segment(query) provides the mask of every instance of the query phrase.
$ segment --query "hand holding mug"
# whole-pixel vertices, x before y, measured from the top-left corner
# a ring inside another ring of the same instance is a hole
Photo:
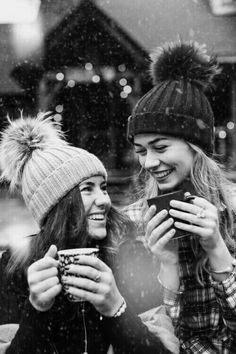
[[[113,316],[119,308],[122,303],[123,299],[117,287],[112,271],[103,261],[96,257],[84,255],[80,255],[77,259],[76,263],[70,264],[67,268],[68,276],[62,276],[62,280],[63,286],[66,286],[67,292],[74,297],[84,301],[89,301],[102,315],[109,316]]]
[[[57,249],[56,246],[52,245],[47,252],[43,258],[33,263],[28,269],[27,277],[30,293],[29,299],[32,305],[36,310],[44,312],[49,310],[53,305],[56,297],[61,291],[62,287],[59,281],[58,274],[58,261],[54,260],[57,253]]]
[[[146,226],[146,230],[145,239],[148,247],[153,254],[157,256],[160,262],[167,264],[177,264],[179,259],[178,254],[178,241],[174,239],[175,232],[174,225],[174,219],[168,215],[168,210],[164,209],[156,213],[156,205],[151,205],[146,214],[145,215],[144,219]]]
[[[219,229],[219,225],[218,212],[216,207],[205,199],[198,197],[191,197],[191,202],[189,203],[173,200],[170,202],[171,208],[172,207],[169,211],[170,216],[180,219],[174,223],[175,227],[182,230],[190,233],[199,236],[199,241],[204,250],[208,253],[212,250],[217,248],[221,244],[222,238]]]

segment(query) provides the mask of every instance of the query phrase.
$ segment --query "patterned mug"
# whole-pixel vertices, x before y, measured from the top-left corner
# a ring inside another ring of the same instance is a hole
[[[67,269],[66,271],[66,266],[70,265],[71,264],[78,264],[77,257],[81,255],[94,256],[98,256],[99,249],[95,248],[77,248],[73,249],[70,249],[62,250],[58,251],[59,263],[59,268],[60,280],[63,275],[66,276],[70,276],[70,274]],[[82,302],[83,300],[77,297],[72,295],[67,292],[66,288],[62,281],[63,291],[69,301],[76,302]]]

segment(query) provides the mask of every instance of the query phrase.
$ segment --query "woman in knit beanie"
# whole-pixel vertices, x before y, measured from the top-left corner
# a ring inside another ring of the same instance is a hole
[[[126,209],[126,213],[144,230],[143,237],[145,245],[160,262],[156,270],[168,312],[172,318],[183,353],[236,353],[236,290],[235,233],[234,224],[235,212],[232,183],[226,179],[218,163],[213,159],[214,147],[214,115],[210,104],[205,94],[207,88],[212,87],[214,77],[219,71],[215,58],[208,56],[205,47],[195,42],[180,42],[167,43],[155,51],[151,57],[151,72],[155,86],[141,98],[136,105],[128,122],[128,139],[133,145],[143,172],[146,173],[145,186],[138,201]],[[182,200],[166,194],[181,190]],[[168,198],[170,202],[161,208],[161,203]],[[156,205],[151,205],[156,196]]]
[[[27,278],[29,289],[29,299],[26,299],[19,329],[5,353],[69,353],[107,353],[108,347],[112,345],[115,353],[170,353],[159,338],[150,331],[132,311],[118,289],[112,271],[114,254],[116,250],[116,244],[126,232],[131,231],[131,223],[112,206],[106,187],[107,173],[101,161],[94,155],[85,150],[71,146],[64,141],[63,137],[55,127],[50,117],[46,119],[42,115],[35,118],[22,118],[12,121],[2,134],[0,149],[0,160],[3,180],[9,181],[11,189],[19,189],[28,208],[40,226],[40,233],[32,237],[29,254],[24,264],[13,264],[13,270],[20,266],[27,270]],[[85,247],[99,248],[99,257],[89,256],[80,256],[76,263],[66,267],[66,276],[59,275],[58,269],[57,250]],[[20,288],[22,284],[14,284]],[[24,278],[20,277],[18,283]]]

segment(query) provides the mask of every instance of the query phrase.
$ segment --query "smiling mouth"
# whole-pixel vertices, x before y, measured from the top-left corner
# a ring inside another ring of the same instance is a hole
[[[170,169],[166,170],[157,172],[153,172],[153,173],[157,179],[161,180],[164,179],[170,175],[174,170],[175,169]]]
[[[94,214],[88,215],[87,219],[88,218],[89,220],[96,221],[105,221],[106,217],[105,219],[105,214],[101,214],[97,213],[98,214]]]

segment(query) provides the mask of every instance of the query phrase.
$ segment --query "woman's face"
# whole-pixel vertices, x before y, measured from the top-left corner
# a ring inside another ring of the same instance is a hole
[[[187,143],[180,139],[159,134],[139,134],[134,137],[134,143],[135,151],[138,156],[139,161],[142,167],[148,171],[157,181],[159,189],[164,192],[174,189],[189,176],[192,165],[193,165],[194,153],[190,146]]]
[[[107,184],[103,176],[93,176],[83,181],[79,186],[87,220],[88,226],[88,231],[92,238],[97,239],[102,239],[106,237],[107,233],[106,227],[107,219],[107,215],[110,209],[111,205],[111,201],[109,196],[107,192]]]

